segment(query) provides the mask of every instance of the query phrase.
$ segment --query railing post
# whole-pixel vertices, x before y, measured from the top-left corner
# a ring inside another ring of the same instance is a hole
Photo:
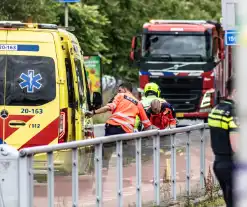
[[[72,193],[73,207],[78,207],[79,197],[78,192],[79,194],[79,180],[78,163],[78,148],[74,148],[76,149],[72,149]]]
[[[102,149],[103,145],[101,143],[96,145],[95,146],[95,171],[96,189],[96,205],[97,207],[101,207],[102,205]]]
[[[154,171],[154,197],[155,203],[156,205],[160,205],[160,138],[159,134],[153,137],[153,155],[154,165],[153,163]]]
[[[6,144],[1,144],[0,147],[0,206],[3,207],[19,207],[19,201],[20,203],[19,196],[20,189],[19,186],[19,181],[20,179],[18,170],[19,164],[19,152],[14,148]],[[25,195],[26,200],[28,200],[28,196],[30,195]]]
[[[48,205],[49,207],[53,207],[54,205],[54,196],[55,198],[54,193],[54,157],[53,152],[48,152],[47,155],[48,163],[47,176],[48,184],[47,186],[48,190],[47,188],[48,198]]]
[[[142,171],[141,154],[142,156],[141,149],[141,138],[137,138],[135,142],[136,152],[136,178],[137,176],[136,183],[136,205],[137,207],[141,207],[142,205],[142,197],[141,193],[142,177]]]
[[[33,171],[32,166],[33,160],[33,156],[25,156],[19,158],[19,169],[18,173],[19,177],[19,207],[33,207],[33,194],[34,196],[33,189],[34,185],[33,178]]]
[[[118,207],[122,207],[123,205],[123,148],[123,144],[122,139],[121,141],[117,141],[116,145],[117,161],[117,193],[118,203]]]
[[[186,151],[186,188],[187,196],[190,196],[191,192],[190,184],[191,178],[190,174],[191,168],[191,162],[190,158],[191,160],[190,151],[190,132],[187,132],[187,136]]]
[[[201,189],[204,189],[205,185],[204,181],[205,175],[205,141],[204,137],[205,133],[204,133],[205,131],[205,127],[201,129],[200,132],[201,137],[200,148],[200,185]]]
[[[171,179],[172,181],[172,196],[173,200],[176,200],[176,192],[177,194],[176,189],[176,147],[175,138],[175,134],[171,134],[170,136],[171,140],[171,150],[172,166],[172,177],[171,175],[172,179]]]

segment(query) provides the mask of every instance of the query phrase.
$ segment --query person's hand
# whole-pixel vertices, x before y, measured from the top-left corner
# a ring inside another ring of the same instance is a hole
[[[94,113],[93,111],[86,111],[85,114],[85,116],[89,118],[93,117]]]
[[[153,130],[154,129],[160,130],[159,129],[159,128],[153,125],[151,126]]]
[[[153,125],[150,126],[144,129],[145,131],[150,130],[156,129],[159,130],[159,128]]]

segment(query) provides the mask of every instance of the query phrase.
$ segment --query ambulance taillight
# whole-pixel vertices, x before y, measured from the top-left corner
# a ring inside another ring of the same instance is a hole
[[[58,143],[64,143],[67,135],[67,111],[66,109],[62,109],[60,112],[59,125],[59,138]]]

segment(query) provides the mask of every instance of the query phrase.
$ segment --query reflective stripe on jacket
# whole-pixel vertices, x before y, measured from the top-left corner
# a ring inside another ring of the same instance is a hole
[[[148,118],[146,114],[142,104],[130,93],[118,93],[115,97],[112,103],[108,103],[107,105],[111,108],[112,114],[108,120],[107,121],[108,124],[115,125],[120,125],[126,131],[124,132],[130,133],[134,131],[134,128],[136,116],[139,116],[145,128],[146,128],[152,125]]]

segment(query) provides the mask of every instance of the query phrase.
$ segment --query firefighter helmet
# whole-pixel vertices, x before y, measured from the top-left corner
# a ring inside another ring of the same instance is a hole
[[[156,83],[150,82],[152,83],[147,83],[144,88],[144,92],[145,96],[148,96],[149,94],[156,95],[158,97],[160,97],[160,92],[161,92],[159,87]]]

